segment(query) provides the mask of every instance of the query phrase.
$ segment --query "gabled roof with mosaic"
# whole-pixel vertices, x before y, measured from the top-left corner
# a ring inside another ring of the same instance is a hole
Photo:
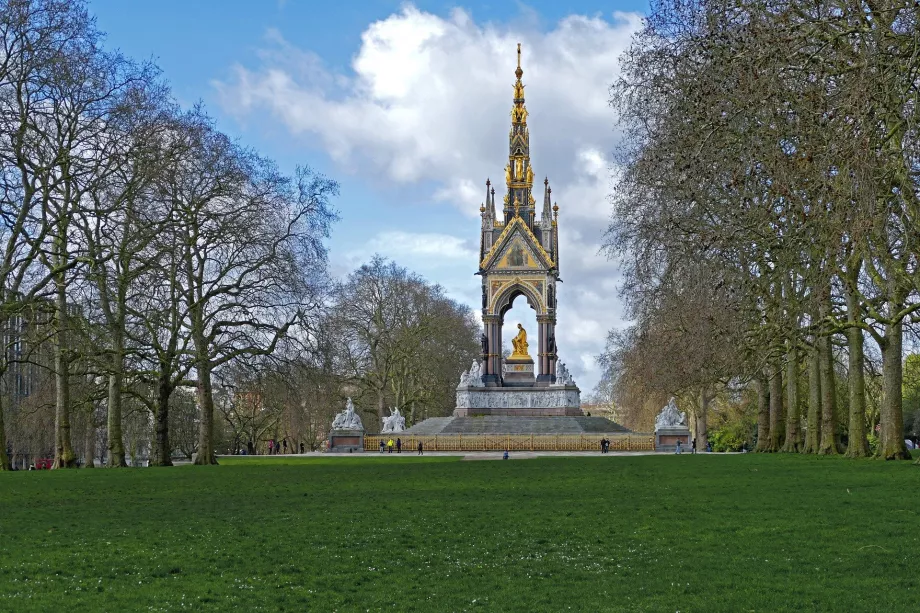
[[[502,252],[505,246],[512,238],[518,229],[529,247],[543,259],[542,265],[548,270],[555,268],[555,264],[549,254],[544,250],[539,241],[528,226],[524,219],[519,216],[515,216],[509,223],[505,225],[503,230],[488,252],[485,256],[480,264],[480,269],[484,270],[491,266]]]

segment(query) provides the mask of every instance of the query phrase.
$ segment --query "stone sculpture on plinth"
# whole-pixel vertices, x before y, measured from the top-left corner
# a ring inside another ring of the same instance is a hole
[[[676,399],[672,397],[656,418],[655,435],[655,448],[659,451],[675,451],[678,440],[683,447],[690,448],[690,431],[686,421],[686,413],[679,410],[676,404]]]
[[[346,408],[335,417],[329,437],[329,452],[352,452],[364,450],[364,428],[359,415],[355,411],[353,403],[349,396],[346,403]]]
[[[383,427],[381,431],[383,433],[395,433],[405,431],[405,417],[401,415],[398,408],[394,408],[390,416],[383,417]]]

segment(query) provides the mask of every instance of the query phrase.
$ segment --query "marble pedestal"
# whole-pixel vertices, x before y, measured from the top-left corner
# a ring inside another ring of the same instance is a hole
[[[508,387],[533,387],[536,381],[535,375],[534,362],[532,358],[515,358],[509,357],[503,361],[502,369],[503,371],[503,386]]]
[[[462,387],[457,389],[457,403],[453,415],[459,417],[490,415],[519,416],[583,416],[580,406],[580,390],[576,385],[568,386],[534,387]]]
[[[691,452],[691,433],[687,426],[680,425],[657,428],[655,432],[655,447],[656,451],[676,451],[677,440],[681,442],[682,452]]]
[[[364,430],[332,430],[329,436],[329,452],[337,453],[364,452]]]

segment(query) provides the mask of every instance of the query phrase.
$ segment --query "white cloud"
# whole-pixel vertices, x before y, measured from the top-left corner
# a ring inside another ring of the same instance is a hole
[[[405,265],[411,262],[426,261],[443,264],[446,259],[452,263],[459,261],[464,264],[477,261],[477,251],[470,240],[440,233],[411,233],[403,231],[385,231],[377,235],[362,247],[350,251],[347,255],[352,264],[357,265],[367,261],[373,254],[378,253]]]
[[[618,73],[618,58],[640,23],[640,15],[616,13],[608,18],[570,15],[548,31],[538,31],[535,18],[509,25],[477,24],[465,10],[455,9],[446,19],[406,4],[399,12],[367,26],[348,74],[329,74],[315,53],[294,48],[272,31],[255,67],[236,66],[231,80],[216,84],[224,108],[242,119],[267,113],[295,135],[322,142],[329,156],[353,176],[342,181],[366,181],[381,185],[416,185],[430,189],[431,206],[454,206],[469,217],[469,236],[425,232],[407,219],[403,231],[381,233],[367,245],[356,245],[347,258],[364,261],[375,250],[411,268],[428,267],[419,271],[478,308],[478,281],[471,276],[476,264],[476,217],[488,176],[500,183],[506,158],[516,43],[521,42],[533,162],[538,176],[548,175],[560,210],[562,278],[558,337],[561,354],[587,392],[598,378],[592,359],[602,348],[607,329],[620,323],[620,308],[615,294],[615,267],[598,253],[609,216],[610,155],[615,145],[614,116],[608,105],[608,88]]]

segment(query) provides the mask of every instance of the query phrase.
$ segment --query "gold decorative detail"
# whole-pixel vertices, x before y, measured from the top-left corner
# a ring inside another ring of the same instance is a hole
[[[520,157],[515,160],[515,171],[514,175],[515,179],[520,180],[523,175],[523,161]]]
[[[483,213],[484,213],[486,209],[483,202],[482,204],[481,202],[480,212]]]
[[[532,167],[528,164],[526,175],[526,181],[528,185],[532,185],[533,181],[533,172]]]
[[[510,359],[518,359],[516,358],[530,359],[528,352],[528,348],[527,335],[526,331],[520,323],[518,323],[518,334],[512,339],[512,343],[514,351],[510,357]]]
[[[510,164],[505,166],[505,171],[506,181],[509,185],[510,184],[512,180],[511,173],[511,168]],[[507,197],[506,200],[507,202]]]
[[[517,197],[515,195],[514,204],[514,212],[515,216],[518,216],[519,214],[520,203]]]

